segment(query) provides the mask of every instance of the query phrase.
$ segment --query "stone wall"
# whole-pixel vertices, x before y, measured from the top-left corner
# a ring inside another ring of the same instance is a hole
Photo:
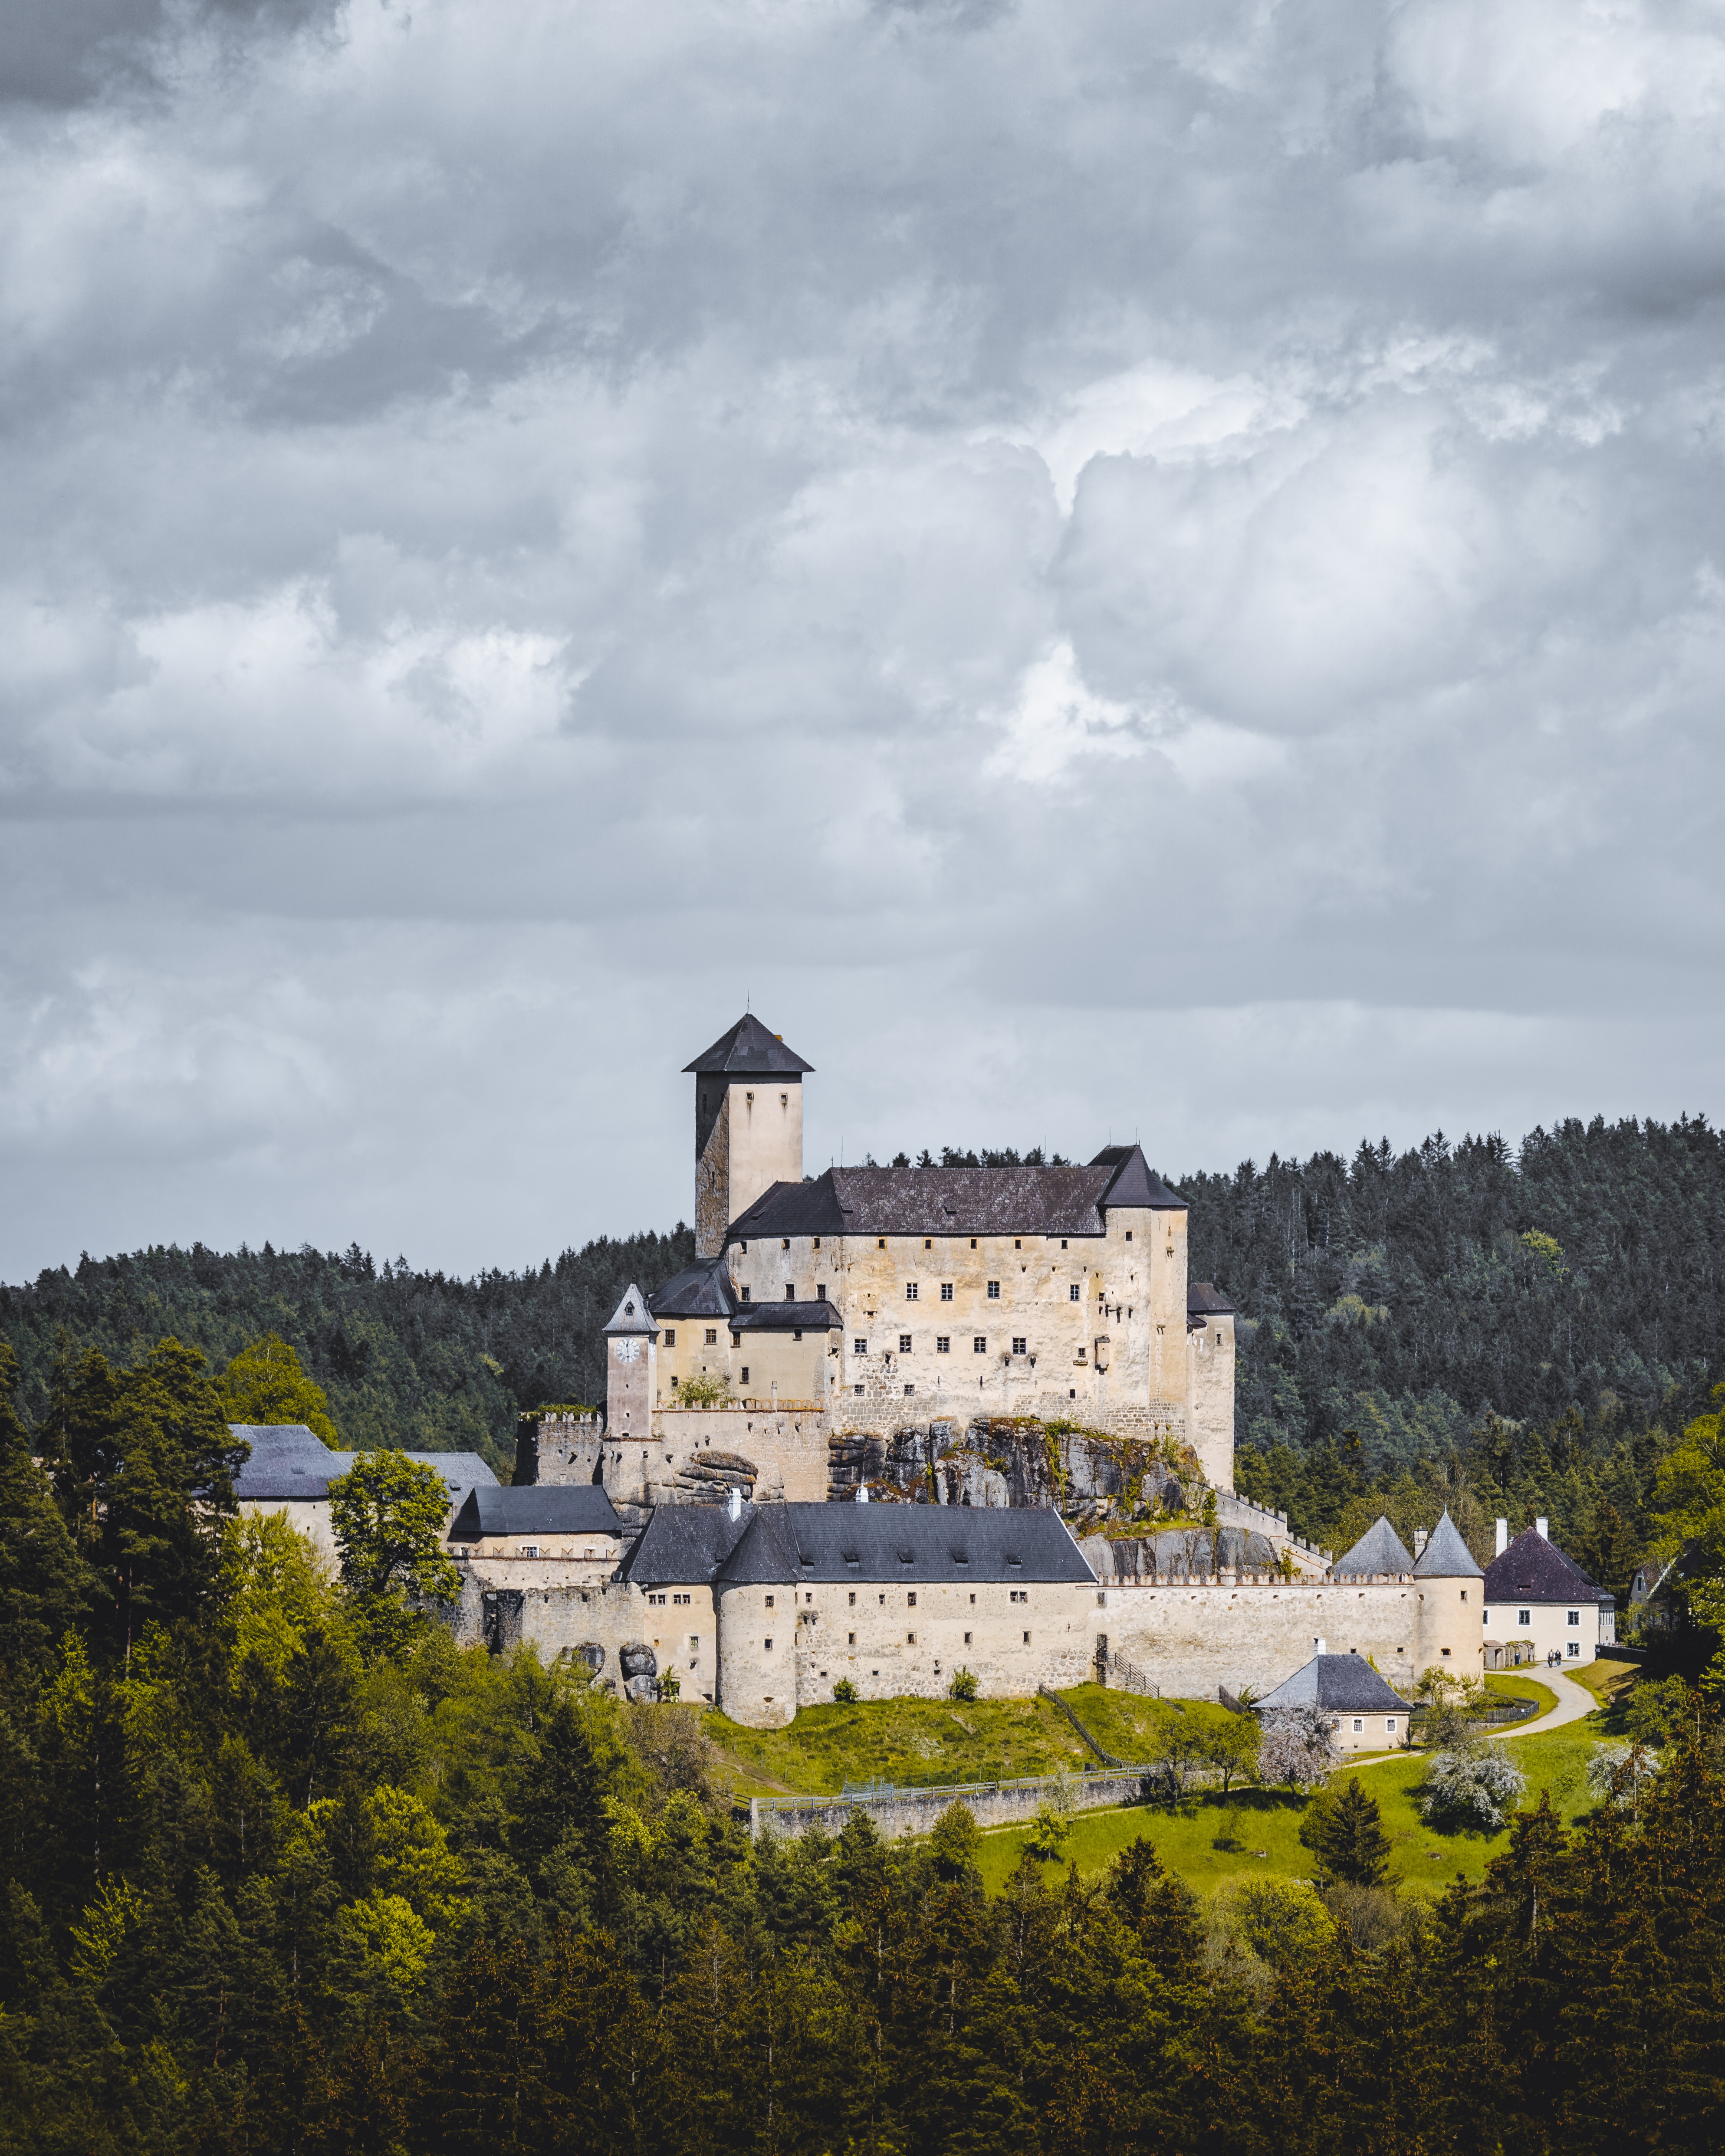
[[[1236,1373],[1234,1318],[1230,1314],[1210,1315],[1202,1325],[1189,1325],[1187,1335],[1188,1368],[1187,1397],[1191,1405],[1187,1433],[1198,1455],[1206,1481],[1220,1490],[1231,1487],[1234,1468],[1234,1407]]]
[[[1142,1778],[1137,1773],[1105,1772],[1080,1776],[1028,1778],[1008,1782],[925,1789],[896,1789],[872,1796],[788,1803],[751,1799],[750,1832],[757,1839],[765,1831],[790,1838],[814,1825],[829,1835],[839,1835],[858,1811],[866,1811],[881,1838],[893,1840],[928,1833],[951,1804],[963,1803],[983,1829],[1015,1825],[1034,1819],[1041,1805],[1052,1800],[1069,1802],[1076,1811],[1111,1809],[1139,1800]]]
[[[589,1581],[586,1584],[551,1578],[547,1566],[526,1559],[480,1559],[463,1565],[462,1592],[450,1622],[459,1644],[506,1651],[519,1644],[531,1644],[547,1663],[564,1655],[585,1659],[599,1680],[622,1692],[628,1684],[621,1665],[624,1649],[645,1647],[652,1658],[649,1675],[656,1677],[675,1669],[685,1701],[711,1703],[717,1689],[717,1630],[711,1589],[697,1585],[649,1592],[628,1583]]]

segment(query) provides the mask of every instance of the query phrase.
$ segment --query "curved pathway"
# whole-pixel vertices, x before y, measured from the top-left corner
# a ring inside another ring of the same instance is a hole
[[[1525,1673],[1534,1681],[1550,1688],[1556,1696],[1556,1706],[1541,1716],[1485,1732],[1483,1742],[1502,1741],[1538,1734],[1577,1722],[1599,1710],[1601,1703],[1594,1695],[1554,1667],[1529,1666]],[[1342,1768],[1383,1763],[1417,1755],[1407,1749],[1399,1749],[1358,1758],[1343,1754]]]

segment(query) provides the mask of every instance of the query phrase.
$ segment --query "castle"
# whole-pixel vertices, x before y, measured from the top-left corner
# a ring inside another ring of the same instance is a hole
[[[1186,1202],[1151,1170],[1138,1145],[1104,1147],[1087,1166],[836,1168],[804,1177],[802,1084],[814,1067],[748,1014],[685,1068],[694,1077],[696,1261],[649,1297],[631,1286],[608,1325],[605,1427],[562,1432],[557,1479],[600,1481],[617,1502],[645,1506],[717,1493],[740,1460],[752,1495],[819,1502],[829,1491],[829,1440],[837,1432],[891,1434],[907,1424],[1030,1417],[1124,1437],[1169,1437],[1193,1449],[1204,1481],[1226,1491],[1233,1476],[1234,1312],[1213,1286],[1188,1283]]]
[[[1315,1658],[1363,1657],[1404,1690],[1435,1665],[1472,1676],[1482,1666],[1481,1572],[1449,1518],[1411,1555],[1382,1522],[1345,1558],[1322,1568],[1276,1519],[1233,1499],[1234,1312],[1223,1295],[1187,1279],[1187,1206],[1132,1147],[1108,1147],[1085,1167],[842,1168],[803,1176],[801,1084],[813,1067],[749,1015],[694,1061],[697,1261],[649,1297],[631,1285],[608,1327],[608,1397],[603,1414],[547,1414],[528,1426],[510,1493],[477,1491],[449,1532],[465,1573],[461,1626],[500,1649],[530,1639],[546,1654],[570,1653],[639,1697],[665,1682],[752,1727],[781,1724],[847,1681],[861,1698],[944,1696],[961,1668],[994,1697],[1103,1678],[1189,1697],[1275,1690]],[[1035,1450],[1079,1445],[1121,1459],[1192,1459],[1219,1502],[1212,1532],[1076,1538],[1046,1486],[1026,1494],[990,1466],[978,1487],[935,1471],[947,1449],[978,1428],[1034,1435]],[[1337,1716],[1338,1742],[1383,1742],[1383,1715]],[[870,1462],[909,1456],[912,1485],[871,1485]]]

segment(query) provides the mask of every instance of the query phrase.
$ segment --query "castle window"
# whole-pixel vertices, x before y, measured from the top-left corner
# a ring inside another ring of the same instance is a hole
[[[796,1301],[794,1284],[788,1281],[785,1285],[784,1300],[788,1302]]]
[[[788,1250],[790,1247],[790,1241],[788,1238],[783,1238],[782,1240],[782,1248]]]
[[[969,1239],[969,1247],[974,1250],[977,1246],[977,1239],[973,1236]]]
[[[907,1644],[913,1646],[916,1644],[916,1636],[914,1632],[907,1633]]]
[[[904,1387],[904,1395],[907,1398],[913,1397],[915,1393],[915,1387],[913,1383],[906,1383]]]
[[[852,1630],[847,1634],[848,1645],[854,1647],[856,1642],[856,1634]]]
[[[675,1343],[675,1328],[667,1328],[665,1333],[665,1343],[667,1347],[674,1347]]]
[[[751,1301],[751,1290],[748,1285],[744,1285],[741,1291],[741,1301],[746,1304]]]
[[[819,1250],[821,1247],[821,1239],[817,1236],[813,1239],[813,1250]]]
[[[856,1595],[855,1590],[849,1592],[849,1606],[855,1607],[856,1601]]]
[[[1571,1610],[1567,1613],[1567,1622],[1569,1626],[1579,1626],[1580,1620],[1580,1614],[1579,1610]]]
[[[1132,1233],[1129,1229],[1125,1235],[1125,1240],[1130,1241],[1133,1240]]]
[[[919,1298],[919,1283],[914,1281],[906,1283],[906,1299],[910,1301],[916,1301]]]
[[[1517,1621],[1519,1625],[1524,1627],[1531,1625],[1531,1610],[1524,1609],[1518,1611]]]
[[[987,1338],[985,1335],[973,1336],[973,1352],[978,1354],[987,1353]]]
[[[1027,1352],[1027,1343],[1026,1337],[1023,1336],[1014,1336],[1013,1339],[1012,1353],[1016,1355],[1024,1355]]]
[[[912,1353],[912,1341],[913,1336],[908,1333],[901,1333],[899,1337],[899,1350],[901,1353],[907,1354]]]
[[[926,1238],[924,1244],[925,1250],[932,1250],[932,1239]]]
[[[1353,1729],[1354,1733],[1363,1733],[1363,1717],[1354,1717],[1353,1721]]]
[[[746,1385],[749,1381],[749,1370],[748,1366],[742,1366],[740,1373],[741,1382]]]
[[[951,1302],[954,1298],[953,1283],[945,1282],[941,1285],[940,1294],[940,1300],[944,1302]]]
[[[1014,1246],[1015,1250],[1020,1249],[1022,1245],[1021,1239],[1015,1238]]]
[[[768,1609],[774,1608],[774,1596],[769,1594],[764,1598],[764,1606]]]
[[[950,1353],[950,1336],[937,1336],[937,1353],[942,1354]]]
[[[678,1389],[679,1381],[677,1375],[673,1374],[670,1380],[670,1389],[674,1390]]]
[[[886,1249],[886,1240],[885,1237],[877,1239],[877,1248],[882,1250]]]
[[[987,1283],[987,1292],[988,1299],[999,1301],[1000,1294],[1000,1283],[997,1281],[991,1281]]]
[[[709,1327],[705,1330],[705,1343],[711,1348],[717,1345],[717,1329]]]
[[[916,1604],[916,1593],[913,1590],[909,1593],[907,1598],[907,1606],[914,1608]]]
[[[1022,1635],[1022,1643],[1028,1646],[1031,1642],[1031,1635],[1029,1630],[1024,1630]]]
[[[1061,1239],[1060,1246],[1061,1250],[1065,1250],[1068,1246],[1067,1239]]]
[[[866,1339],[862,1337],[853,1337],[853,1353],[860,1356],[868,1353],[868,1343]]]
[[[770,1652],[773,1649],[773,1642],[771,1637],[767,1637],[764,1641],[765,1650]]]
[[[1069,1300],[1075,1302],[1081,1301],[1081,1289],[1079,1285],[1075,1283],[1069,1287]]]
[[[1390,1717],[1385,1719],[1385,1728],[1387,1732],[1392,1735],[1395,1733],[1398,1727],[1397,1717]]]
[[[748,1248],[747,1241],[744,1240],[739,1243],[739,1249],[742,1253],[746,1254]]]
[[[973,1635],[968,1630],[963,1636],[963,1641],[966,1645],[971,1645]]]
[[[788,1107],[788,1094],[781,1093],[781,1104],[782,1107]]]
[[[823,1302],[826,1298],[826,1287],[824,1283],[817,1283],[815,1290],[815,1301]]]

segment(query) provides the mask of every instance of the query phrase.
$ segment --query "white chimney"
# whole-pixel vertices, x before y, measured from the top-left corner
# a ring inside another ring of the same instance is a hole
[[[1501,1517],[1495,1521],[1495,1554],[1499,1557],[1505,1553],[1508,1542],[1508,1529],[1507,1519]]]
[[[742,1515],[742,1500],[740,1486],[733,1486],[730,1491],[728,1503],[729,1517],[733,1521],[740,1520]]]
[[[1326,1639],[1320,1637],[1315,1637],[1313,1642],[1314,1655],[1317,1656],[1324,1656],[1327,1652]]]
[[[865,1483],[859,1483],[855,1501],[860,1504],[865,1504],[870,1502],[868,1488]]]
[[[1424,1553],[1428,1539],[1428,1530],[1416,1527],[1414,1531],[1414,1552],[1416,1560]]]
[[[1536,1531],[1542,1539],[1548,1539],[1548,1518],[1543,1515],[1536,1518],[1535,1524]]]

